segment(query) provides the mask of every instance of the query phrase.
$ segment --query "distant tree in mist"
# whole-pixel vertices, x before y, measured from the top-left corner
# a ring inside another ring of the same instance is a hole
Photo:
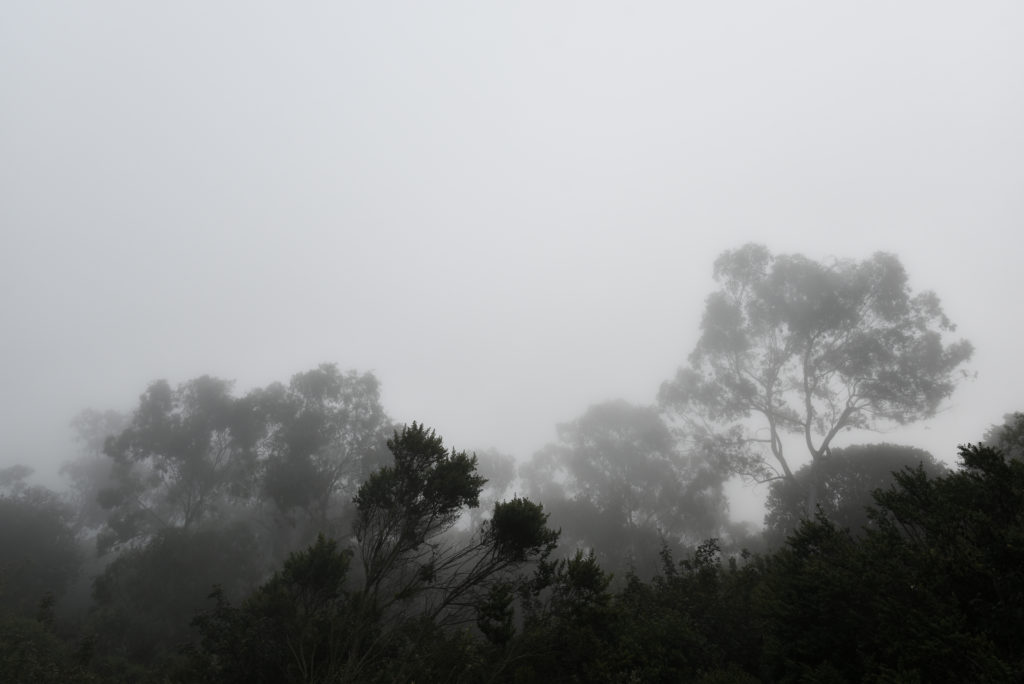
[[[727,505],[722,489],[722,475],[701,458],[677,452],[675,439],[655,408],[633,405],[623,401],[613,401],[592,406],[578,419],[558,426],[559,442],[541,449],[520,471],[528,491],[548,506],[556,523],[562,526],[565,542],[595,549],[599,554],[620,568],[633,564],[644,566],[655,564],[662,541],[696,544],[706,537],[719,536],[727,520]]]
[[[943,335],[956,329],[944,314],[934,292],[912,293],[902,266],[896,256],[880,252],[861,262],[841,260],[821,264],[800,255],[774,255],[761,245],[751,244],[723,253],[715,262],[714,275],[721,287],[707,298],[700,338],[687,366],[661,388],[660,403],[684,420],[697,440],[715,440],[729,459],[733,470],[762,481],[779,477],[797,481],[782,440],[785,434],[798,434],[813,463],[828,458],[833,441],[842,430],[872,427],[885,422],[904,424],[932,416],[952,393],[973,350],[967,341],[946,342]],[[815,511],[817,487],[809,482],[808,512]],[[767,447],[771,461],[763,457],[758,447]]]
[[[1004,424],[991,426],[985,433],[983,439],[984,444],[1000,450],[1009,458],[1017,460],[1024,460],[1024,412],[1015,412],[1004,416]]]
[[[100,541],[104,549],[121,544],[143,543],[161,530],[192,527],[211,519],[226,519],[268,501],[298,535],[298,544],[308,543],[318,531],[337,526],[358,484],[383,460],[390,422],[380,403],[378,382],[372,374],[343,373],[330,363],[294,376],[287,386],[277,383],[236,397],[229,382],[204,375],[173,388],[164,380],[152,383],[122,430],[106,439],[103,450],[110,463],[110,485],[99,491],[98,500],[109,512]],[[102,475],[91,462],[81,461],[68,465],[68,471],[84,491]],[[288,541],[284,552],[293,550],[295,542]]]
[[[794,473],[794,480],[782,479],[772,481],[767,499],[766,533],[777,543],[796,530],[806,516],[808,491],[807,482],[814,480],[818,486],[818,506],[821,512],[840,529],[847,529],[854,533],[861,533],[869,524],[868,507],[875,505],[873,494],[876,490],[888,490],[895,482],[895,473],[920,467],[932,478],[946,474],[946,468],[929,453],[913,447],[885,444],[874,444],[833,449],[830,457],[807,464]]]
[[[323,364],[316,368],[293,376],[287,386],[276,383],[252,393],[247,397],[265,424],[258,446],[261,479],[260,494],[273,503],[276,510],[293,524],[307,528],[304,543],[310,543],[319,531],[342,532],[338,525],[358,486],[376,468],[387,461],[388,454],[385,444],[393,426],[380,402],[379,382],[372,373],[342,372],[333,364]]]
[[[356,511],[352,499],[357,487],[384,459],[389,421],[380,404],[378,383],[372,374],[342,373],[334,365],[326,364],[294,376],[286,386],[278,383],[237,396],[230,382],[204,375],[175,387],[162,380],[151,384],[130,416],[84,411],[74,423],[84,453],[64,469],[73,481],[73,501],[81,511],[82,528],[91,537],[97,525],[99,552],[116,551],[116,556],[95,562],[91,622],[103,649],[155,667],[169,657],[178,642],[188,637],[188,617],[204,605],[211,586],[220,585],[225,596],[235,599],[247,593],[276,563],[323,531],[346,537]]]
[[[76,526],[80,533],[93,537],[103,528],[109,517],[110,512],[99,503],[100,492],[116,486],[114,478],[114,462],[104,452],[107,440],[120,434],[129,424],[129,417],[119,412],[110,410],[102,411],[87,409],[78,414],[71,423],[79,449],[77,456],[61,466],[61,474],[70,480],[70,488],[67,496],[76,513]]]
[[[55,493],[42,487],[29,485],[24,481],[33,472],[26,466],[14,466],[0,470],[0,614],[11,613],[18,615],[34,614],[40,604],[47,596],[58,597],[66,590],[79,571],[82,559],[75,535],[73,510]]]
[[[154,382],[142,396],[128,426],[117,436],[108,438],[104,450],[113,462],[114,486],[99,493],[101,504],[112,511],[100,542],[106,548],[120,544],[144,541],[163,529],[193,527],[215,513],[232,499],[243,499],[251,494],[256,470],[256,447],[261,428],[258,417],[248,404],[232,396],[230,382],[206,376],[186,382],[174,389],[165,381]]]

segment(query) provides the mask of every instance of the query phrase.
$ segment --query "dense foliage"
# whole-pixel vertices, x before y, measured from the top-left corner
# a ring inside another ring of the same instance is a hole
[[[374,472],[356,492],[352,537],[320,537],[265,575],[256,529],[239,520],[220,526],[170,527],[117,555],[94,582],[94,608],[80,624],[56,618],[54,604],[79,566],[73,543],[48,547],[46,542],[73,539],[70,514],[38,490],[9,487],[0,504],[23,513],[3,519],[39,533],[13,564],[6,563],[2,588],[25,587],[2,596],[0,675],[7,681],[342,682],[346,681],[559,682],[705,682],[1018,681],[1024,673],[1024,463],[989,444],[961,446],[959,468],[946,472],[916,451],[882,445],[821,476],[827,491],[852,492],[853,500],[820,511],[816,519],[800,521],[780,546],[763,554],[724,555],[716,539],[705,541],[677,560],[666,545],[656,556],[658,571],[649,581],[627,572],[616,584],[592,551],[553,557],[558,536],[542,506],[518,497],[497,504],[474,530],[459,529],[462,511],[476,503],[483,484],[471,455],[447,449],[432,431],[414,423],[395,432],[387,444],[394,460]],[[897,466],[853,530],[840,525],[865,488],[847,472],[874,459],[867,481],[887,465]],[[28,562],[52,570],[28,580],[16,570]],[[7,559],[18,540],[3,538]]]

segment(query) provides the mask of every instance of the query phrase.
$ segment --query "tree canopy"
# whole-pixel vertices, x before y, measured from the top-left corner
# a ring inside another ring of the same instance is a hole
[[[699,453],[681,453],[670,430],[655,407],[640,406],[619,400],[592,405],[580,418],[557,426],[559,441],[543,448],[521,469],[524,484],[534,497],[545,502],[563,530],[565,543],[596,549],[600,559],[617,570],[654,568],[663,539],[675,544],[696,544],[706,538],[720,535],[728,521],[727,505],[723,490],[723,473]]]
[[[165,381],[154,382],[142,396],[127,428],[105,442],[105,452],[112,460],[115,485],[99,493],[101,503],[111,511],[107,529],[100,539],[103,548],[148,539],[163,529],[178,528],[187,529],[201,522],[231,499],[248,497],[254,482],[256,455],[255,447],[260,427],[252,409],[231,396],[231,383],[204,375],[174,389]]]
[[[888,444],[872,444],[833,449],[829,457],[805,465],[795,472],[794,480],[781,479],[772,481],[766,503],[768,511],[765,520],[765,533],[776,543],[796,531],[807,510],[808,482],[816,481],[818,494],[817,509],[838,527],[856,533],[862,532],[869,524],[869,509],[874,503],[874,491],[889,489],[895,482],[896,474],[905,470],[922,467],[929,476],[936,477],[945,474],[946,468],[927,452],[917,448]]]
[[[840,260],[817,262],[798,254],[775,255],[762,245],[749,244],[722,254],[714,264],[714,277],[721,287],[707,298],[699,340],[685,367],[660,389],[660,403],[686,420],[699,438],[716,437],[731,448],[733,468],[758,479],[795,478],[783,437],[788,433],[798,435],[813,461],[827,455],[835,437],[846,428],[872,428],[886,422],[904,424],[932,416],[955,388],[973,351],[969,341],[946,341],[946,334],[956,330],[933,291],[913,292],[898,257],[880,252],[863,261]],[[767,446],[774,464],[750,448],[758,445]],[[756,428],[746,421],[757,418]]]

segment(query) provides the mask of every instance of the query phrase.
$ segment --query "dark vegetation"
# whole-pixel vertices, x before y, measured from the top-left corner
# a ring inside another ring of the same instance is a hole
[[[1013,414],[975,443],[960,447],[958,468],[949,472],[927,452],[895,445],[832,446],[846,429],[930,417],[951,391],[971,346],[942,340],[950,326],[932,293],[912,295],[897,259],[883,254],[862,263],[821,264],[749,246],[724,254],[715,267],[722,289],[709,298],[700,341],[687,367],[662,388],[659,407],[601,403],[558,429],[558,440],[518,468],[510,455],[456,451],[423,424],[394,425],[381,406],[376,378],[326,365],[239,396],[223,381],[205,376],[174,387],[160,380],[147,388],[131,416],[87,411],[75,420],[82,455],[64,469],[72,488],[62,494],[28,484],[31,471],[19,465],[0,472],[0,682],[843,682],[1022,681],[1024,666],[1024,414]],[[735,475],[771,482],[763,534],[730,523],[723,483]],[[796,435],[809,461],[792,466],[785,435]]]

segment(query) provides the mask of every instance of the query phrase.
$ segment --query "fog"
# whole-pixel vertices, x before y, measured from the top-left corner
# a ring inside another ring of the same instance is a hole
[[[457,448],[500,450],[525,460],[591,404],[618,397],[646,405],[686,359],[697,339],[716,255],[750,241],[810,257],[863,259],[880,250],[898,254],[915,289],[935,290],[961,335],[977,347],[967,380],[933,420],[878,435],[845,435],[842,442],[889,441],[921,447],[945,460],[1023,402],[1020,356],[1024,189],[1024,7],[1019,3],[570,3],[327,3],[298,6],[228,3],[11,2],[0,9],[0,408],[0,467],[26,462],[50,478],[74,452],[68,422],[83,408],[130,410],[150,381],[163,377],[175,384],[206,373],[234,380],[240,392],[327,362],[377,374],[393,419],[426,423]]]

